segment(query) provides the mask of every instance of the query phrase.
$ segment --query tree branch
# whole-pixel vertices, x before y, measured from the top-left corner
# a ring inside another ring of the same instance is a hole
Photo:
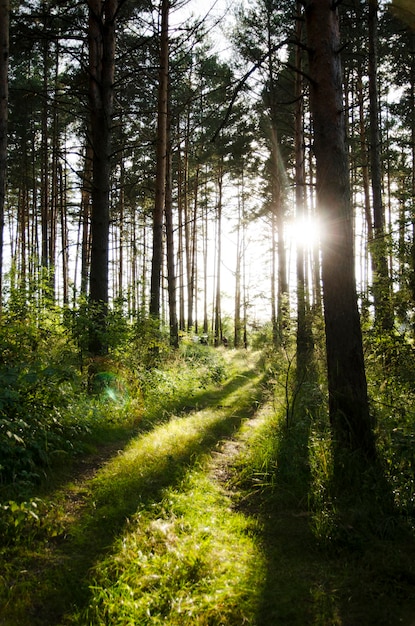
[[[287,39],[277,45],[273,47],[271,51],[269,50],[247,71],[237,83],[233,93],[225,115],[221,123],[217,129],[210,142],[215,142],[218,136],[221,131],[226,125],[232,112],[233,106],[241,89],[242,89],[249,78],[256,70],[260,68],[269,56],[269,55],[274,53],[277,50],[291,42]]]

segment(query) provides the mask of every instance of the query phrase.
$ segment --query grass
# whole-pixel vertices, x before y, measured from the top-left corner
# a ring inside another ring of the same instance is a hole
[[[165,404],[159,421],[145,422],[142,431],[89,478],[66,484],[45,502],[43,527],[34,526],[31,535],[7,547],[1,557],[0,625],[5,626],[114,626],[168,624],[172,626],[305,626],[360,626],[413,625],[415,616],[415,542],[410,530],[398,523],[386,533],[387,519],[374,520],[369,532],[341,514],[340,505],[330,494],[331,457],[321,394],[315,384],[307,383],[299,393],[287,425],[285,402],[264,402],[265,383],[252,354],[227,353],[227,378],[218,385],[175,393],[178,411],[172,415],[173,397]]]
[[[380,508],[377,517],[359,525],[358,513],[365,517],[367,504],[363,496],[355,498],[356,511],[344,511],[340,502],[331,499],[330,491],[331,469],[331,455],[327,429],[317,392],[306,388],[307,404],[299,393],[297,409],[288,429],[285,419],[285,407],[278,413],[270,408],[246,442],[235,464],[234,483],[244,496],[240,506],[249,515],[253,514],[261,531],[261,542],[267,571],[258,612],[252,622],[254,626],[315,624],[321,626],[348,625],[413,625],[415,616],[415,544],[413,534],[404,525],[397,512],[382,517]]]
[[[76,486],[69,484],[50,496],[41,528],[35,527],[28,546],[22,532],[15,546],[7,546],[1,556],[3,581],[1,596],[0,623],[6,625],[26,625],[85,623],[84,609],[90,601],[90,574],[117,542],[125,537],[135,516],[144,510],[152,510],[163,501],[165,490],[181,484],[190,470],[199,466],[223,438],[231,436],[255,409],[261,396],[261,375],[256,373],[254,364],[233,360],[228,379],[221,385],[200,391],[192,396],[196,407],[209,401],[212,410],[187,410],[166,423],[161,423],[150,430],[140,433],[123,452],[111,459],[94,478],[82,486],[82,493],[76,492]],[[67,505],[72,490],[77,504],[73,509]],[[66,493],[66,510],[61,500]]]
[[[97,578],[86,624],[157,624],[186,625],[251,623],[259,598],[264,571],[262,550],[255,536],[255,523],[229,507],[229,500],[206,474],[203,467],[189,472],[180,485],[166,490],[159,504],[136,515],[131,523],[129,531],[118,543],[118,550],[103,562],[96,570]]]

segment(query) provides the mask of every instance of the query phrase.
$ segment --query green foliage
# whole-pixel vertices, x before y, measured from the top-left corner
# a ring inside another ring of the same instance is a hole
[[[413,383],[415,372],[413,340],[411,336],[395,332],[378,336],[372,333],[368,349],[367,360],[368,386],[373,409],[376,416],[378,448],[389,484],[392,491],[395,505],[402,514],[415,523],[415,400],[415,391]]]
[[[41,522],[42,508],[43,501],[37,497],[28,501],[18,502],[11,500],[4,504],[0,504],[0,528],[3,541],[28,541],[39,526]]]
[[[184,337],[179,353],[171,350],[168,336],[155,320],[141,318],[129,325],[118,308],[108,315],[107,334],[110,355],[87,361],[88,309],[82,306],[79,311],[59,310],[40,311],[16,296],[11,299],[8,307],[3,312],[0,325],[0,480],[3,485],[16,483],[29,485],[42,479],[50,466],[84,450],[88,442],[107,437],[110,430],[131,428],[144,417],[148,423],[168,417],[176,404],[188,406],[196,392],[223,379],[225,366],[221,353],[206,346],[197,346]]]
[[[16,482],[30,484],[40,480],[48,467],[60,458],[73,455],[85,449],[85,442],[92,437],[96,438],[100,430],[107,430],[123,423],[130,424],[134,422],[141,407],[140,398],[130,398],[127,391],[128,381],[123,380],[125,373],[120,366],[108,374],[101,396],[90,397],[87,392],[85,373],[80,367],[77,349],[61,322],[60,311],[44,312],[40,314],[36,311],[14,307],[3,312],[0,325],[0,483],[7,484]]]
[[[0,479],[3,483],[18,480],[32,481],[39,478],[39,471],[49,463],[51,455],[58,450],[67,450],[73,447],[71,440],[77,434],[78,428],[69,428],[64,425],[64,412],[75,397],[75,390],[79,384],[79,374],[76,369],[71,348],[52,314],[45,315],[41,318],[35,317],[28,313],[23,317],[12,312],[4,312],[0,323],[0,349],[1,353],[0,372],[0,456],[2,460],[0,468]]]

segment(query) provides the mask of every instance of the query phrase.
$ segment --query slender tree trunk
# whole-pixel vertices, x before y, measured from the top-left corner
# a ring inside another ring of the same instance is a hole
[[[93,153],[91,142],[87,141],[83,172],[81,192],[80,221],[82,234],[81,241],[81,279],[80,290],[81,296],[86,296],[88,291],[88,280],[90,264],[90,230],[91,208],[92,171]]]
[[[288,310],[287,312],[288,296],[287,263],[285,245],[284,211],[283,190],[283,183],[281,173],[281,166],[277,133],[276,128],[272,125],[271,130],[272,145],[271,149],[272,179],[272,204],[277,236],[277,255],[278,263],[277,272],[278,276],[277,295],[277,319],[279,342],[284,342]]]
[[[361,157],[361,164],[364,204],[364,209],[368,232],[368,238],[370,244],[373,240],[373,226],[370,197],[370,182],[368,162],[368,154],[365,121],[364,98],[362,80],[362,78],[360,74],[357,81],[357,91],[359,106],[359,134]]]
[[[179,281],[179,327],[183,332],[185,329],[185,314],[184,277],[185,273],[184,266],[184,230],[183,217],[182,194],[179,197],[178,207],[179,211],[178,212],[179,225],[178,230],[178,259]]]
[[[241,234],[242,225],[243,203],[244,186],[243,181],[243,174],[242,176],[242,183],[239,195],[238,204],[238,218],[236,236],[237,234],[236,243],[236,258],[235,281],[234,317],[234,347],[239,348],[241,341],[241,267],[242,257]]]
[[[296,67],[297,71],[295,81],[295,182],[296,217],[301,223],[305,218],[306,214],[305,195],[305,166],[303,93],[302,58],[302,33],[303,23],[301,19],[301,5],[297,0],[297,11],[296,36],[298,43],[296,47]],[[297,370],[301,377],[304,370],[307,366],[313,345],[306,300],[306,264],[305,245],[301,242],[297,247],[297,347]]]
[[[276,294],[277,290],[276,288],[277,282],[276,258],[277,238],[276,218],[274,210],[271,213],[271,287],[270,291],[271,293],[271,312],[272,334],[272,338],[274,347],[278,347],[280,343],[280,337],[278,325],[277,302]]]
[[[243,305],[243,344],[245,349],[249,348],[248,347],[248,297],[247,280],[246,257],[246,225],[245,204],[243,200],[242,221],[242,283]]]
[[[106,333],[106,323],[108,304],[109,280],[109,251],[110,205],[111,147],[114,77],[115,37],[115,25],[118,0],[88,0],[89,12],[89,67],[90,81],[91,143],[93,155],[92,171],[91,244],[90,279],[91,326],[89,342],[90,353],[95,356],[104,355],[108,352]]]
[[[411,63],[410,74],[410,79],[411,127],[411,158],[412,162],[411,185],[411,211],[410,215],[411,223],[411,237],[410,262],[410,268],[409,285],[413,302],[415,305],[415,33],[410,34]],[[415,325],[413,331],[415,335]]]
[[[178,163],[177,199],[178,209],[178,243],[177,260],[179,287],[179,330],[184,331],[185,329],[185,309],[184,286],[184,237],[183,200],[185,196],[183,178],[184,180],[183,167],[183,163],[184,159],[182,158],[181,145],[180,123],[178,119],[178,151],[177,155]]]
[[[382,195],[382,179],[380,153],[379,102],[377,83],[378,39],[378,0],[369,0],[369,68],[368,75],[369,79],[370,121],[370,152],[373,212],[374,238],[372,248],[372,257],[374,270],[373,285],[376,323],[381,330],[390,330],[393,326],[393,314],[390,293],[390,282],[388,273],[387,250],[384,209]]]
[[[197,327],[197,315],[195,319],[193,314],[197,297],[196,290],[196,261],[197,257],[196,253],[197,247],[197,238],[198,234],[197,223],[198,196],[199,174],[199,166],[196,168],[194,190],[193,208],[190,232],[189,252],[188,259],[189,264],[188,277],[188,328],[189,330],[196,325]]]
[[[345,123],[342,87],[338,15],[331,0],[309,0],[306,6],[306,21],[309,58],[311,112],[314,125],[314,146],[317,169],[317,201],[324,232],[322,247],[322,270],[328,377],[330,421],[337,450],[357,451],[367,458],[375,458],[375,444],[372,421],[369,410],[360,321],[357,303],[356,285],[354,271],[354,251],[352,215],[350,196],[349,170],[345,137]]]
[[[42,161],[41,170],[41,265],[46,275],[43,276],[43,281],[46,277],[49,279],[48,272],[50,268],[49,247],[50,219],[50,203],[49,182],[50,178],[49,149],[49,105],[48,96],[49,82],[48,77],[49,55],[50,53],[48,40],[45,35],[42,42],[43,70],[43,92],[44,98],[42,107],[41,122],[41,157]],[[47,12],[44,6],[43,11]]]
[[[168,23],[169,17],[169,0],[162,0],[161,9],[160,65],[159,72],[158,99],[157,134],[156,173],[156,181],[155,204],[153,212],[153,245],[150,296],[150,315],[156,318],[160,317],[161,276],[162,264],[163,236],[163,218],[165,206],[166,191],[167,129],[168,105],[169,59]]]
[[[4,226],[5,199],[6,189],[7,153],[7,132],[8,110],[8,74],[9,52],[9,0],[0,0],[0,311],[2,306],[3,264],[3,248]]]
[[[313,307],[314,313],[318,316],[322,316],[322,299],[321,270],[320,247],[318,242],[315,242],[311,251],[312,261],[312,274],[313,296]],[[311,149],[309,149],[309,164],[308,169],[309,173],[308,177],[309,193],[309,209],[312,215],[318,218],[318,213],[316,209],[314,182],[315,177],[314,174],[315,164]],[[312,134],[311,127],[308,131]]]
[[[204,212],[203,219],[203,332],[205,335],[208,334],[209,327],[208,316],[208,278],[207,274],[208,266],[208,210],[206,205]]]
[[[125,178],[124,157],[121,153],[120,166],[119,200],[119,243],[118,266],[118,297],[122,302],[124,287],[124,251],[125,229]]]
[[[61,163],[58,167],[59,179],[59,209],[61,232],[62,264],[62,291],[63,303],[65,306],[69,304],[69,269],[68,233],[66,207],[66,177],[64,174]]]
[[[222,195],[223,183],[223,165],[221,161],[219,168],[218,175],[218,193],[217,216],[217,235],[216,258],[216,287],[215,296],[214,317],[215,347],[221,344],[223,338],[222,331],[221,296],[221,275],[222,253],[222,205],[223,199]]]
[[[169,113],[167,126],[168,140],[168,148],[166,154],[166,170],[166,187],[165,210],[166,236],[167,270],[169,309],[170,343],[176,349],[179,345],[177,308],[176,289],[176,274],[175,265],[174,242],[173,215],[172,188],[171,154],[170,131],[170,115]]]

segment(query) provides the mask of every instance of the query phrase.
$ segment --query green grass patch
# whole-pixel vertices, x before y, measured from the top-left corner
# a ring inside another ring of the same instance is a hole
[[[256,522],[230,508],[229,499],[209,477],[204,469],[191,471],[177,487],[165,490],[160,504],[137,514],[131,522],[129,531],[119,543],[117,550],[96,569],[96,582],[86,624],[129,624],[214,625],[252,624],[256,613],[265,572],[262,551],[256,539]]]
[[[177,488],[193,468],[198,468],[221,441],[235,433],[245,419],[255,411],[262,393],[261,374],[255,371],[255,363],[235,358],[236,363],[228,369],[232,375],[219,386],[198,390],[193,396],[197,406],[210,402],[211,409],[190,411],[180,406],[178,415],[165,422],[165,417],[151,429],[149,423],[144,424],[144,430],[135,437],[127,448],[108,461],[95,477],[80,487],[69,483],[45,499],[41,525],[30,529],[30,546],[24,542],[24,526],[17,537],[15,544],[6,546],[0,557],[5,566],[2,570],[3,584],[0,594],[1,623],[10,626],[17,623],[29,626],[76,623],[85,625],[83,608],[90,603],[90,573],[107,553],[112,553],[112,546],[129,535],[132,521],[144,511],[158,510],[167,490]]]
[[[234,486],[241,491],[240,508],[250,516],[256,516],[261,533],[260,538],[266,561],[266,574],[258,613],[252,622],[255,626],[316,624],[322,626],[353,624],[375,625],[412,624],[415,613],[415,544],[413,534],[401,522],[399,513],[383,515],[382,508],[368,505],[365,497],[367,486],[363,482],[366,478],[362,474],[362,493],[345,503],[337,500],[331,486],[333,467],[330,435],[324,415],[324,399],[318,400],[317,383],[308,382],[297,394],[297,406],[287,427],[285,403],[275,412],[275,405],[264,409],[256,427],[247,439],[234,468]],[[367,520],[368,511],[378,514]]]

